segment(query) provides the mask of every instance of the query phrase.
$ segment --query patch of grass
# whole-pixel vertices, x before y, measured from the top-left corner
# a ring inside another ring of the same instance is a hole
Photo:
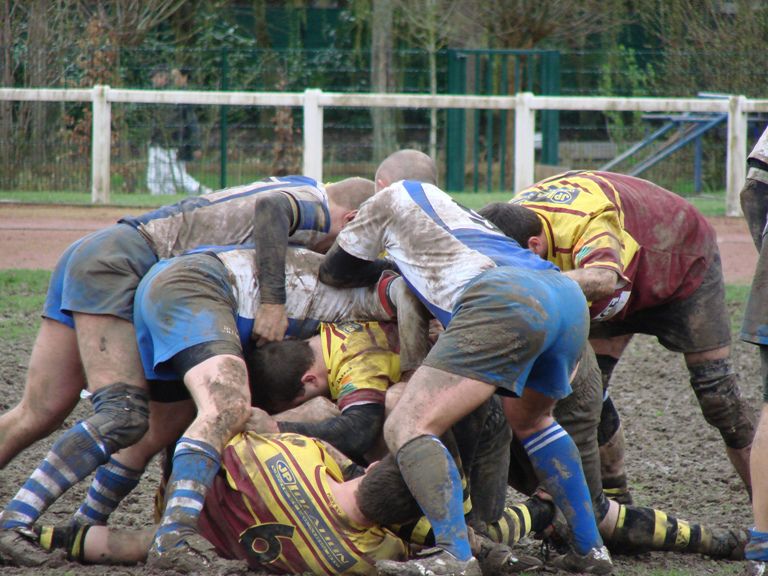
[[[11,202],[31,204],[78,205],[92,205],[90,193],[39,191],[0,191],[0,202]],[[185,195],[175,195],[153,196],[149,194],[131,194],[111,193],[109,205],[146,208],[152,208],[175,203],[185,198]]]
[[[745,305],[750,291],[750,285],[726,285],[726,305],[730,315],[731,325],[731,330],[737,339],[740,331],[744,316]]]
[[[14,339],[24,337],[33,337],[38,329],[40,316],[44,301],[50,277],[50,272],[45,270],[26,270],[12,269],[0,271],[0,333],[6,339]]]

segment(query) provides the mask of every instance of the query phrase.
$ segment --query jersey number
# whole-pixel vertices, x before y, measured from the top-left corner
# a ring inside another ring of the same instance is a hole
[[[282,545],[279,538],[291,538],[295,531],[295,526],[275,523],[267,523],[249,527],[240,535],[240,540],[248,552],[249,556],[259,563],[266,564],[271,563],[279,557],[282,551]]]

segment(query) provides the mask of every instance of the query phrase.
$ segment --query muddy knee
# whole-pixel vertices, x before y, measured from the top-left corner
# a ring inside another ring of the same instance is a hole
[[[740,449],[750,445],[753,437],[755,424],[751,411],[742,397],[735,373],[729,359],[720,359],[689,366],[691,383],[707,422],[718,429],[726,445],[730,448]]]
[[[96,430],[109,455],[120,449],[131,445],[140,440],[149,427],[149,400],[147,391],[141,388],[123,383],[117,383],[105,387],[94,393],[91,399],[95,414],[87,419],[87,423]]]

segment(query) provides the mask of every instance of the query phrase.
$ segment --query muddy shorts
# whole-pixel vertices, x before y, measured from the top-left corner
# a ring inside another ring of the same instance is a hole
[[[739,337],[744,341],[763,346],[768,346],[768,248],[765,244],[768,240],[764,231],[763,236],[763,248],[760,252],[745,311],[743,323]]]
[[[70,327],[74,327],[72,312],[115,316],[131,322],[133,318],[133,302],[136,288],[144,275],[158,259],[144,239],[134,228],[123,224],[117,224],[88,235],[71,245],[63,254],[53,272],[44,307],[44,317],[58,321]]]
[[[584,347],[588,329],[588,314],[586,301],[578,285],[557,270],[535,271],[505,266],[487,270],[473,279],[459,297],[447,327],[424,361],[425,365],[496,386],[499,394],[511,396],[521,396],[524,388],[529,387],[555,400],[570,395],[569,376]]]
[[[605,339],[621,335],[641,333],[655,336],[664,347],[671,351],[683,353],[694,353],[712,350],[727,346],[731,343],[730,319],[725,303],[725,293],[720,255],[717,254],[706,272],[699,288],[687,298],[635,312],[621,320],[598,322],[592,322],[590,330],[590,339]]]
[[[193,349],[205,354],[205,345],[216,348],[216,353],[207,355],[230,354],[242,356],[243,345],[237,324],[236,303],[226,268],[215,256],[205,253],[199,253],[163,260],[156,264],[144,278],[137,289],[134,314],[134,322],[141,356],[147,380],[180,380],[183,374],[179,374],[170,361],[179,353]],[[204,356],[198,356],[200,361],[204,360]]]

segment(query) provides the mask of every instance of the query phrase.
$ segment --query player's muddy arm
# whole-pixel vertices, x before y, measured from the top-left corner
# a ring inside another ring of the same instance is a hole
[[[255,318],[253,331],[267,340],[273,341],[282,339],[288,324],[284,306],[286,300],[285,271],[286,251],[289,237],[295,227],[296,215],[294,204],[287,195],[280,193],[265,193],[256,200],[254,211],[254,227],[252,237],[261,304]]]
[[[593,302],[612,295],[619,286],[619,276],[615,271],[605,268],[578,268],[580,269],[570,270],[563,273],[578,283],[588,301]]]
[[[293,432],[321,439],[328,442],[354,460],[360,462],[364,461],[364,455],[373,445],[382,429],[384,418],[384,406],[380,404],[366,404],[347,408],[340,416],[317,423],[299,422],[279,422],[280,432]]]

